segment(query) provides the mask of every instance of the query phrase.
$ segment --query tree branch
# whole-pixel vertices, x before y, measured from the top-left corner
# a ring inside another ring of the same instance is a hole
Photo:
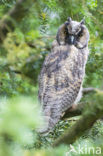
[[[88,106],[80,119],[68,130],[67,131],[67,132],[58,139],[56,141],[53,145],[53,147],[59,146],[61,144],[71,144],[75,142],[80,136],[82,136],[85,131],[91,128],[96,121],[96,120],[101,118],[103,115],[103,91],[101,91],[97,90],[97,93],[93,96],[91,101],[89,105]]]
[[[82,92],[84,93],[82,94],[86,94],[91,92],[95,92],[95,88],[89,87],[91,88],[83,88]]]
[[[64,115],[62,116],[61,120],[65,120],[64,119],[72,117],[81,115],[83,111],[84,105],[86,105],[86,103],[80,103],[76,105],[74,105],[66,111]]]

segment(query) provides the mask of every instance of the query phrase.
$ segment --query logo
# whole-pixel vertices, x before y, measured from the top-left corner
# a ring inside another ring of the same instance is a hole
[[[81,145],[79,145],[76,147],[74,147],[74,146],[70,144],[70,149],[68,152],[67,151],[65,156],[70,156],[70,152],[72,155],[72,153],[77,154],[89,154],[87,155],[91,154],[89,155],[93,154],[94,156],[94,154],[98,155],[102,153],[101,147],[90,147],[86,145],[85,145],[81,147]]]

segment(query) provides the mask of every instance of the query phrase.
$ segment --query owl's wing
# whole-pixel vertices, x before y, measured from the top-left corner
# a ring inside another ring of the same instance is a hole
[[[41,104],[43,104],[43,98],[45,93],[45,89],[47,85],[48,79],[46,72],[46,68],[44,64],[43,67],[40,73],[39,78],[39,86],[38,97]]]
[[[57,61],[58,57],[56,56],[58,56],[56,51],[53,53],[49,53],[48,57],[47,55],[46,57],[42,67],[42,69],[39,76],[39,90],[38,95],[39,99],[42,104],[44,103],[43,100],[44,95],[46,91],[46,88],[48,84],[48,82],[50,79],[52,73],[56,70],[58,63]]]
[[[63,48],[55,48],[53,52],[48,55],[45,60],[41,71],[39,82],[39,97],[41,102],[43,106],[43,111],[47,121],[48,125],[46,129],[46,130],[49,129],[53,128],[55,124],[59,121],[61,117],[63,112],[64,112],[71,107],[74,102],[75,101],[80,90],[82,80],[78,78],[76,81],[74,77],[79,76],[78,69],[77,65],[75,65],[73,70],[69,70],[72,68],[70,66],[72,62],[70,62],[71,58],[69,60],[69,50],[68,48],[63,50]]]
[[[55,70],[57,65],[57,61],[55,60],[57,60],[58,52],[58,47],[56,50],[54,49],[60,45],[58,43],[55,39],[52,44],[52,52],[48,54],[48,57],[47,55],[43,64],[42,69],[41,71],[38,79],[39,83],[39,87],[38,96],[40,103],[43,103],[43,95],[45,94],[45,90],[47,85],[48,80],[50,76],[51,72],[53,72],[53,70]]]

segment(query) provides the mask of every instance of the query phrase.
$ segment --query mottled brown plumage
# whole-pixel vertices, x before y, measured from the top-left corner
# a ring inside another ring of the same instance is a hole
[[[83,80],[85,73],[85,66],[87,61],[88,53],[88,46],[89,34],[88,30],[84,24],[83,22],[84,21],[80,22],[73,21],[69,18],[67,22],[66,22],[60,26],[57,33],[57,37],[53,44],[51,52],[45,59],[39,78],[39,99],[42,106],[43,111],[47,125],[46,127],[41,130],[41,132],[46,132],[51,130],[60,119],[65,111],[70,108],[73,104],[77,104],[81,97],[81,93]]]

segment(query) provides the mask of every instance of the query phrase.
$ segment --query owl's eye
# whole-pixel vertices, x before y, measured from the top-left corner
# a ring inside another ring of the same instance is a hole
[[[64,33],[65,35],[69,33],[68,32],[67,27],[64,31]]]
[[[83,35],[83,33],[81,33],[80,32],[79,37],[82,37]]]
[[[79,32],[79,28],[78,27],[77,32]]]
[[[69,30],[72,30],[72,26],[70,24],[69,26]]]
[[[64,34],[67,34],[66,30],[65,32],[64,30]]]
[[[82,37],[83,36],[83,32],[81,30],[77,35],[78,37]]]

